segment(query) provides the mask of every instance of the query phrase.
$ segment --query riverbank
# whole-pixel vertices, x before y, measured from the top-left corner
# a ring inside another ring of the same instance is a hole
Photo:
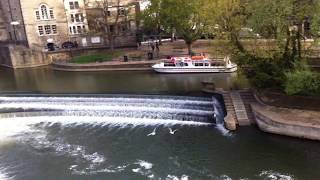
[[[251,106],[255,117],[255,120],[258,126],[262,131],[270,133],[295,137],[308,139],[315,140],[320,140],[320,112],[318,111],[302,110],[276,107],[263,104],[254,104]]]
[[[225,125],[227,129],[234,131],[239,127],[254,125],[257,125],[259,129],[265,132],[275,134],[301,138],[313,140],[320,140],[320,102],[318,97],[290,96],[287,96],[278,92],[269,92],[257,93],[247,90],[238,90],[226,91],[218,90],[214,92],[220,94],[223,96],[225,107],[227,114],[225,118]]]
[[[256,95],[257,103],[251,104],[252,111],[254,115],[256,123],[261,130],[265,132],[295,137],[314,140],[320,140],[320,101],[319,97],[297,96],[288,96],[278,92],[266,91]]]

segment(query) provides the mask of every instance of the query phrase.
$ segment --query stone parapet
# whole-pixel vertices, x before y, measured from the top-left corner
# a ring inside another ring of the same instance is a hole
[[[281,108],[269,106],[257,103],[251,105],[257,125],[263,131],[276,134],[302,138],[314,140],[320,140],[320,112],[316,111],[310,111],[294,109]]]

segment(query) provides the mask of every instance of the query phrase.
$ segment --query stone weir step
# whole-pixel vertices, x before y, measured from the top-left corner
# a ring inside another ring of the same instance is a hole
[[[226,123],[234,122],[240,126],[247,126],[251,125],[255,123],[254,116],[252,112],[251,105],[252,103],[256,103],[256,99],[251,91],[223,91],[219,93],[223,95],[226,110],[228,115],[226,119]]]

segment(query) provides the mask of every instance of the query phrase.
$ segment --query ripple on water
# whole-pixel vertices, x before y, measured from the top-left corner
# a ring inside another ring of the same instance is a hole
[[[166,178],[166,180],[188,180],[189,178],[189,176],[185,175],[183,175],[180,177],[174,175],[170,175],[170,173]]]
[[[13,177],[9,177],[8,173],[6,173],[6,169],[2,168],[0,168],[0,180],[11,180],[12,178]]]
[[[275,172],[270,170],[268,171],[262,171],[259,175],[259,176],[269,180],[294,180],[294,179],[293,175],[278,173],[280,172]]]

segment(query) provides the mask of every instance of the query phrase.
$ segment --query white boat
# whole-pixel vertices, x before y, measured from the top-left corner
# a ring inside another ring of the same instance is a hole
[[[218,60],[212,60],[206,57],[202,56],[194,56],[190,57],[173,57],[170,59],[164,60],[163,62],[153,65],[152,67],[156,72],[161,73],[231,73],[237,71],[237,65],[231,62],[229,57],[225,57],[224,59]]]

